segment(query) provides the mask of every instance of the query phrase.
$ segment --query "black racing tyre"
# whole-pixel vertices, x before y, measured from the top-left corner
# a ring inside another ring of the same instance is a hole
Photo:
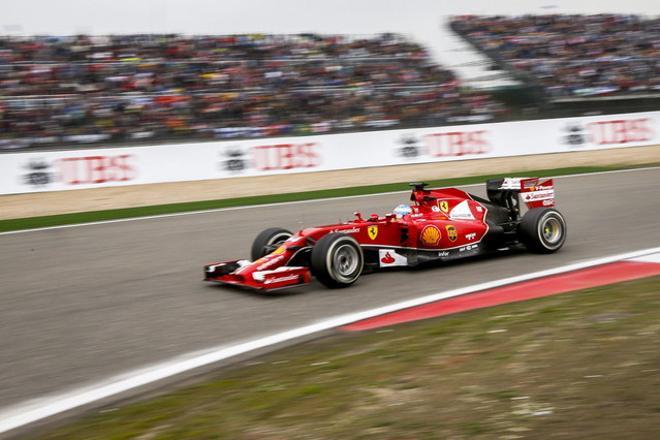
[[[311,257],[311,270],[313,274],[321,283],[330,288],[341,288],[350,286],[357,280],[363,271],[364,263],[364,257],[362,249],[353,237],[340,233],[330,233],[321,238],[315,245],[312,250]]]
[[[251,249],[251,259],[254,261],[268,254],[276,249],[278,245],[279,245],[285,241],[293,235],[291,232],[282,228],[274,227],[263,230],[261,233],[260,232],[254,240]]]
[[[560,249],[563,245],[566,239],[567,228],[565,220],[562,214],[557,210],[550,208],[534,208],[525,213],[519,225],[519,234],[521,242],[525,245],[528,250],[537,253],[552,253]]]

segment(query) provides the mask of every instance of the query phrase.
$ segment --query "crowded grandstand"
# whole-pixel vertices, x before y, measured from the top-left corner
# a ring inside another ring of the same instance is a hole
[[[0,148],[109,143],[115,144],[313,134],[358,130],[415,127],[501,120],[512,113],[512,103],[493,92],[472,89],[461,83],[458,73],[437,63],[423,46],[398,33],[364,36],[302,34],[298,35],[222,35],[188,36],[169,34],[145,34],[137,35],[0,37]],[[451,19],[452,29],[490,57],[496,67],[521,78],[526,86],[540,87],[543,92],[532,97],[540,102],[569,97],[614,96],[646,96],[660,93],[660,20],[628,15],[600,15],[484,16],[462,16]]]
[[[451,22],[452,29],[467,39],[493,59],[518,72],[526,75],[527,80],[540,85],[549,98],[600,96],[660,93],[660,19],[647,19],[634,15],[599,14],[595,15],[529,15],[516,17],[494,16],[464,16],[454,18]]]
[[[438,124],[455,121],[468,116],[491,118],[503,109],[486,94],[461,90],[454,73],[432,62],[425,49],[401,36],[387,34],[367,38],[307,35],[284,36],[278,35],[197,36],[159,35],[5,38],[0,41],[0,117],[3,140],[30,145],[78,142],[120,141],[165,138],[220,138],[322,133],[333,131],[397,126],[411,121]]]

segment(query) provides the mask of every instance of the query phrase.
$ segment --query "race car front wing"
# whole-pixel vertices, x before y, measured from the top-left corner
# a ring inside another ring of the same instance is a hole
[[[214,263],[205,266],[204,279],[206,281],[256,290],[263,291],[270,291],[294,286],[308,284],[311,280],[311,274],[308,267],[298,266],[282,266],[272,270],[250,271],[245,269],[250,268],[250,262],[243,260],[236,260],[224,262]]]

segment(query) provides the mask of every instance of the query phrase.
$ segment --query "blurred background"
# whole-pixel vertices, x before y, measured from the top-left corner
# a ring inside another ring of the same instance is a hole
[[[62,394],[133,377],[145,368],[361,311],[477,284],[645,249],[659,242],[660,142],[660,12],[658,0],[457,0],[335,0],[330,2],[290,0],[2,0],[0,12],[0,434],[95,400],[62,406]],[[389,328],[381,341],[355,338],[344,356],[310,348],[298,364],[287,350],[276,360],[259,360],[199,400],[184,392],[173,410],[156,401],[152,415],[110,408],[97,419],[81,419],[85,429],[54,434],[51,438],[304,438],[333,424],[342,428],[313,438],[350,438],[353,432],[375,438],[488,438],[546,438],[548,429],[582,438],[621,438],[643,425],[636,438],[657,438],[660,410],[658,277],[631,289],[611,287],[594,300],[525,303],[512,312],[461,316],[470,331],[434,320],[415,343]],[[273,225],[295,230],[347,218],[354,211],[385,213],[407,199],[405,181],[430,181],[434,185],[469,185],[477,196],[486,196],[484,181],[494,176],[527,174],[557,177],[557,201],[571,226],[567,245],[557,254],[542,256],[520,253],[421,271],[393,271],[363,278],[350,292],[324,289],[314,282],[290,294],[266,296],[207,285],[201,282],[203,263],[246,257],[257,232]],[[356,369],[335,370],[357,358]],[[238,403],[233,412],[213,405]],[[507,318],[519,316],[518,334]]]
[[[626,2],[625,12],[617,1],[498,2],[493,4],[477,1],[453,2],[340,1],[301,6],[296,1],[143,1],[82,1],[48,2],[3,1],[0,34],[0,149],[87,145],[127,145],[159,142],[295,135],[585,115],[658,109],[660,101],[659,49],[660,28],[655,1]]]

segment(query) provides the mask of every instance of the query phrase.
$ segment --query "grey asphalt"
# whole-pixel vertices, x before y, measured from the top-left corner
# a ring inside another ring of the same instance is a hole
[[[557,180],[558,207],[567,217],[569,232],[567,243],[559,253],[547,256],[523,254],[477,260],[447,267],[366,275],[349,289],[328,290],[315,283],[285,295],[263,296],[201,282],[203,264],[213,261],[247,257],[252,238],[263,228],[276,225],[293,229],[350,218],[352,211],[385,213],[408,198],[404,193],[283,205],[41,231],[0,236],[0,409],[29,399],[63,391],[188,352],[244,340],[320,320],[335,315],[380,306],[426,294],[612,254],[660,246],[660,168],[619,173],[568,177]],[[484,186],[467,190],[484,194]]]

